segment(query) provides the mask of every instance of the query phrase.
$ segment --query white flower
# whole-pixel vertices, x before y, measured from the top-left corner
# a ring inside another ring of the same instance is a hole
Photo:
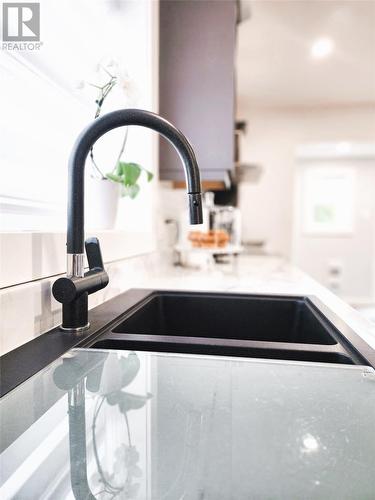
[[[124,65],[120,64],[118,60],[112,57],[107,56],[100,59],[98,63],[92,68],[86,78],[75,82],[73,86],[74,90],[79,91],[84,93],[86,100],[99,101],[104,91],[105,102],[102,113],[114,107],[129,107],[137,105],[138,97],[138,92],[135,82],[130,76]]]

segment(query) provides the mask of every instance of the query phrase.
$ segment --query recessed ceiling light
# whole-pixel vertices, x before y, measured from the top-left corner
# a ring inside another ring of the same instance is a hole
[[[327,37],[323,37],[316,39],[313,43],[311,49],[311,53],[312,57],[316,59],[320,59],[324,58],[328,56],[333,52],[334,46],[333,40]]]

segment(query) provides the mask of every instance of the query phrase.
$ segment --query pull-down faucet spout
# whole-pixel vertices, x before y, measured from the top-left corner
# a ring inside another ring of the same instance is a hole
[[[98,240],[94,237],[86,242],[86,250],[90,269],[85,275],[84,270],[84,172],[86,159],[91,148],[102,135],[115,128],[132,125],[141,126],[154,130],[166,138],[175,148],[179,155],[184,167],[189,203],[190,223],[195,224],[202,224],[202,210],[200,176],[199,170],[193,149],[186,137],[168,121],[156,114],[147,111],[135,109],[126,109],[111,112],[97,119],[82,131],[76,142],[71,153],[69,164],[67,240],[67,277],[58,279],[53,286],[53,293],[56,299],[63,304],[63,322],[61,328],[70,331],[80,331],[89,327],[87,308],[87,295],[105,287],[108,283],[108,277],[103,265]]]

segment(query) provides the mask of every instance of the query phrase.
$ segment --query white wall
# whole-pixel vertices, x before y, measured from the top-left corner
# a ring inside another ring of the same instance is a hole
[[[127,74],[127,78],[118,82],[104,103],[102,114],[114,109],[133,107],[157,111],[158,65],[158,3],[151,0],[124,0],[119,3],[84,0],[66,0],[63,4],[57,0],[41,0],[41,40],[43,45],[39,51],[0,51],[0,92],[7,97],[4,101],[0,118],[0,135],[2,139],[0,154],[0,169],[2,180],[0,188],[1,230],[65,230],[67,167],[70,152],[77,135],[94,118],[98,91],[91,84],[103,84],[108,79],[103,70],[97,71],[99,65],[106,65],[112,60],[118,63],[121,75]],[[135,201],[121,200],[117,228],[133,230],[136,226],[150,231],[155,182],[149,186],[142,175],[142,191]],[[131,127],[124,155],[124,160],[137,162],[157,173],[156,136],[145,128]],[[125,129],[118,129],[100,139],[95,147],[95,158],[104,174],[112,170],[117,160]],[[90,174],[92,164],[88,162],[86,170]],[[9,209],[9,198],[13,203]]]
[[[43,210],[45,202],[58,200],[62,208],[61,219],[52,221],[52,225],[33,226],[37,231],[29,231],[29,217],[17,222],[17,232],[1,232],[0,238],[0,355],[30,340],[60,323],[61,307],[51,296],[51,287],[56,275],[65,271],[65,227],[67,160],[73,143],[78,133],[93,117],[95,103],[84,97],[76,96],[72,87],[76,80],[88,78],[87,71],[104,56],[118,59],[131,76],[135,97],[132,103],[122,102],[117,98],[106,106],[103,113],[114,107],[132,106],[157,111],[158,107],[158,3],[153,0],[124,0],[119,3],[120,11],[106,15],[106,8],[115,8],[115,2],[106,2],[86,0],[70,0],[63,6],[56,0],[41,0],[41,35],[43,46],[41,54],[0,54],[0,70],[5,77],[0,83],[0,90],[6,85],[15,91],[5,93],[7,97],[0,120],[2,143],[0,154],[2,178],[8,179],[0,185],[0,210],[3,217],[2,197],[12,197],[16,205],[23,200],[41,200],[38,209]],[[156,179],[152,184],[144,185],[140,196],[134,201],[127,199],[121,201],[117,230],[100,233],[104,261],[110,274],[110,286],[91,297],[91,308],[131,287],[139,285],[139,278],[145,280],[147,273],[143,267],[146,258],[141,255],[156,250],[155,213],[158,185]],[[141,163],[144,167],[157,173],[157,136],[146,129],[134,126],[129,133],[125,159]],[[97,149],[99,163],[112,166],[120,148],[115,135]],[[20,203],[15,214],[30,215],[31,205],[25,204],[23,213]],[[38,95],[27,95],[31,88],[38,90]],[[13,78],[17,83],[16,87],[12,85]],[[128,260],[138,255],[137,260]]]
[[[375,264],[375,248],[372,243],[375,230],[375,158],[367,156],[362,157],[348,154],[346,158],[320,158],[299,160],[296,175],[296,193],[294,215],[294,240],[292,258],[295,263],[325,286],[329,288],[353,305],[370,304],[375,300],[374,290],[373,271]],[[338,225],[329,227],[310,222],[314,219],[314,210],[310,203],[326,203],[331,206],[338,202],[337,213],[342,214],[336,221]],[[313,195],[309,191],[316,178],[334,179],[328,189],[323,186],[326,181],[320,182],[319,192]],[[340,189],[340,176],[348,177],[347,189]]]
[[[262,166],[262,175],[257,183],[244,183],[240,185],[239,193],[240,207],[243,212],[243,240],[266,240],[268,251],[290,257],[292,248],[293,192],[295,161],[295,149],[300,143],[347,141],[371,142],[375,141],[375,106],[347,106],[327,108],[297,109],[283,109],[251,108],[239,102],[237,116],[248,121],[248,130],[241,143],[241,161]]]

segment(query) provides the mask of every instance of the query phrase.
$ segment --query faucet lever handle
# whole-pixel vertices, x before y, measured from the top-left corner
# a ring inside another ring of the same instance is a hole
[[[85,244],[86,253],[90,271],[91,270],[95,269],[100,270],[104,270],[104,266],[99,242],[98,238],[94,237],[86,239]]]

